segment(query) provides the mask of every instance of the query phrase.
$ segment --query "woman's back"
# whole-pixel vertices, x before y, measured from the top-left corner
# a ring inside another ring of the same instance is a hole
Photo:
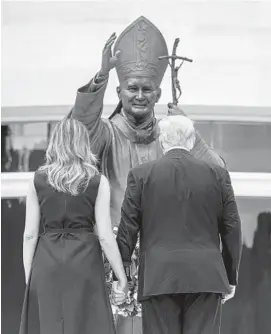
[[[41,171],[36,171],[34,179],[34,183],[38,198],[40,207],[41,221],[45,230],[47,229],[78,228],[91,228],[93,230],[95,223],[94,211],[96,199],[99,187],[100,179],[101,178],[100,174],[94,176],[90,181],[86,189],[86,190],[75,196],[67,193],[57,191],[48,183],[46,174]]]
[[[100,174],[94,176],[89,182],[85,190],[77,195],[73,195],[55,190],[48,182],[45,172],[37,171],[34,178],[34,183],[40,208],[40,214],[43,231],[39,238],[34,256],[31,274],[25,297],[21,322],[20,334],[38,334],[42,333],[63,334],[86,334],[90,333],[103,334],[115,334],[113,318],[105,283],[105,277],[102,253],[98,238],[93,232],[95,224],[95,204],[101,178]]]

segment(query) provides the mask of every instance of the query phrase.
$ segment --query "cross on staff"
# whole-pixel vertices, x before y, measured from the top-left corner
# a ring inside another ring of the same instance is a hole
[[[169,60],[169,64],[171,68],[172,91],[173,103],[175,105],[177,105],[182,92],[178,78],[178,72],[185,61],[190,62],[194,61],[193,60],[186,57],[181,57],[176,54],[177,49],[179,42],[179,38],[176,38],[173,47],[172,55],[168,56],[160,56],[159,59],[167,59]],[[176,66],[176,60],[181,60],[180,66]],[[179,93],[178,98],[177,95],[177,90]]]

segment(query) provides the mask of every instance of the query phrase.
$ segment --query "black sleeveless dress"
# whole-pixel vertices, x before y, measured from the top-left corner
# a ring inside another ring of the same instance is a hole
[[[39,201],[43,231],[40,235],[34,257],[30,279],[26,290],[21,319],[20,334],[115,334],[113,317],[105,282],[105,275],[101,248],[97,236],[92,232],[95,224],[94,208],[100,181],[100,175],[94,176],[85,192],[77,196],[58,192],[46,182],[46,176],[40,172],[35,172],[34,183]]]

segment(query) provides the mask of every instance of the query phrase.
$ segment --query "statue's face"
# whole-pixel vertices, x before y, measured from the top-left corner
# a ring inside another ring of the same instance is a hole
[[[141,120],[143,121],[149,117],[149,115],[153,113],[153,109],[155,104],[159,99],[161,95],[161,89],[155,85],[155,84],[151,79],[143,77],[137,77],[133,78],[128,79],[118,87],[118,93],[119,97],[122,101],[123,109],[126,114],[140,121]]]

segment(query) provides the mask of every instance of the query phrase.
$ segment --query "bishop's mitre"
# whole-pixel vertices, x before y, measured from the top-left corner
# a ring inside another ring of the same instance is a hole
[[[159,60],[158,57],[168,55],[168,51],[165,39],[156,26],[143,16],[141,16],[132,23],[121,33],[116,42],[114,48],[114,54],[117,50],[121,50],[116,66],[117,73],[120,83],[129,78],[134,77],[147,77],[154,81],[154,82],[158,87],[160,85],[168,65],[168,59],[163,59]]]

